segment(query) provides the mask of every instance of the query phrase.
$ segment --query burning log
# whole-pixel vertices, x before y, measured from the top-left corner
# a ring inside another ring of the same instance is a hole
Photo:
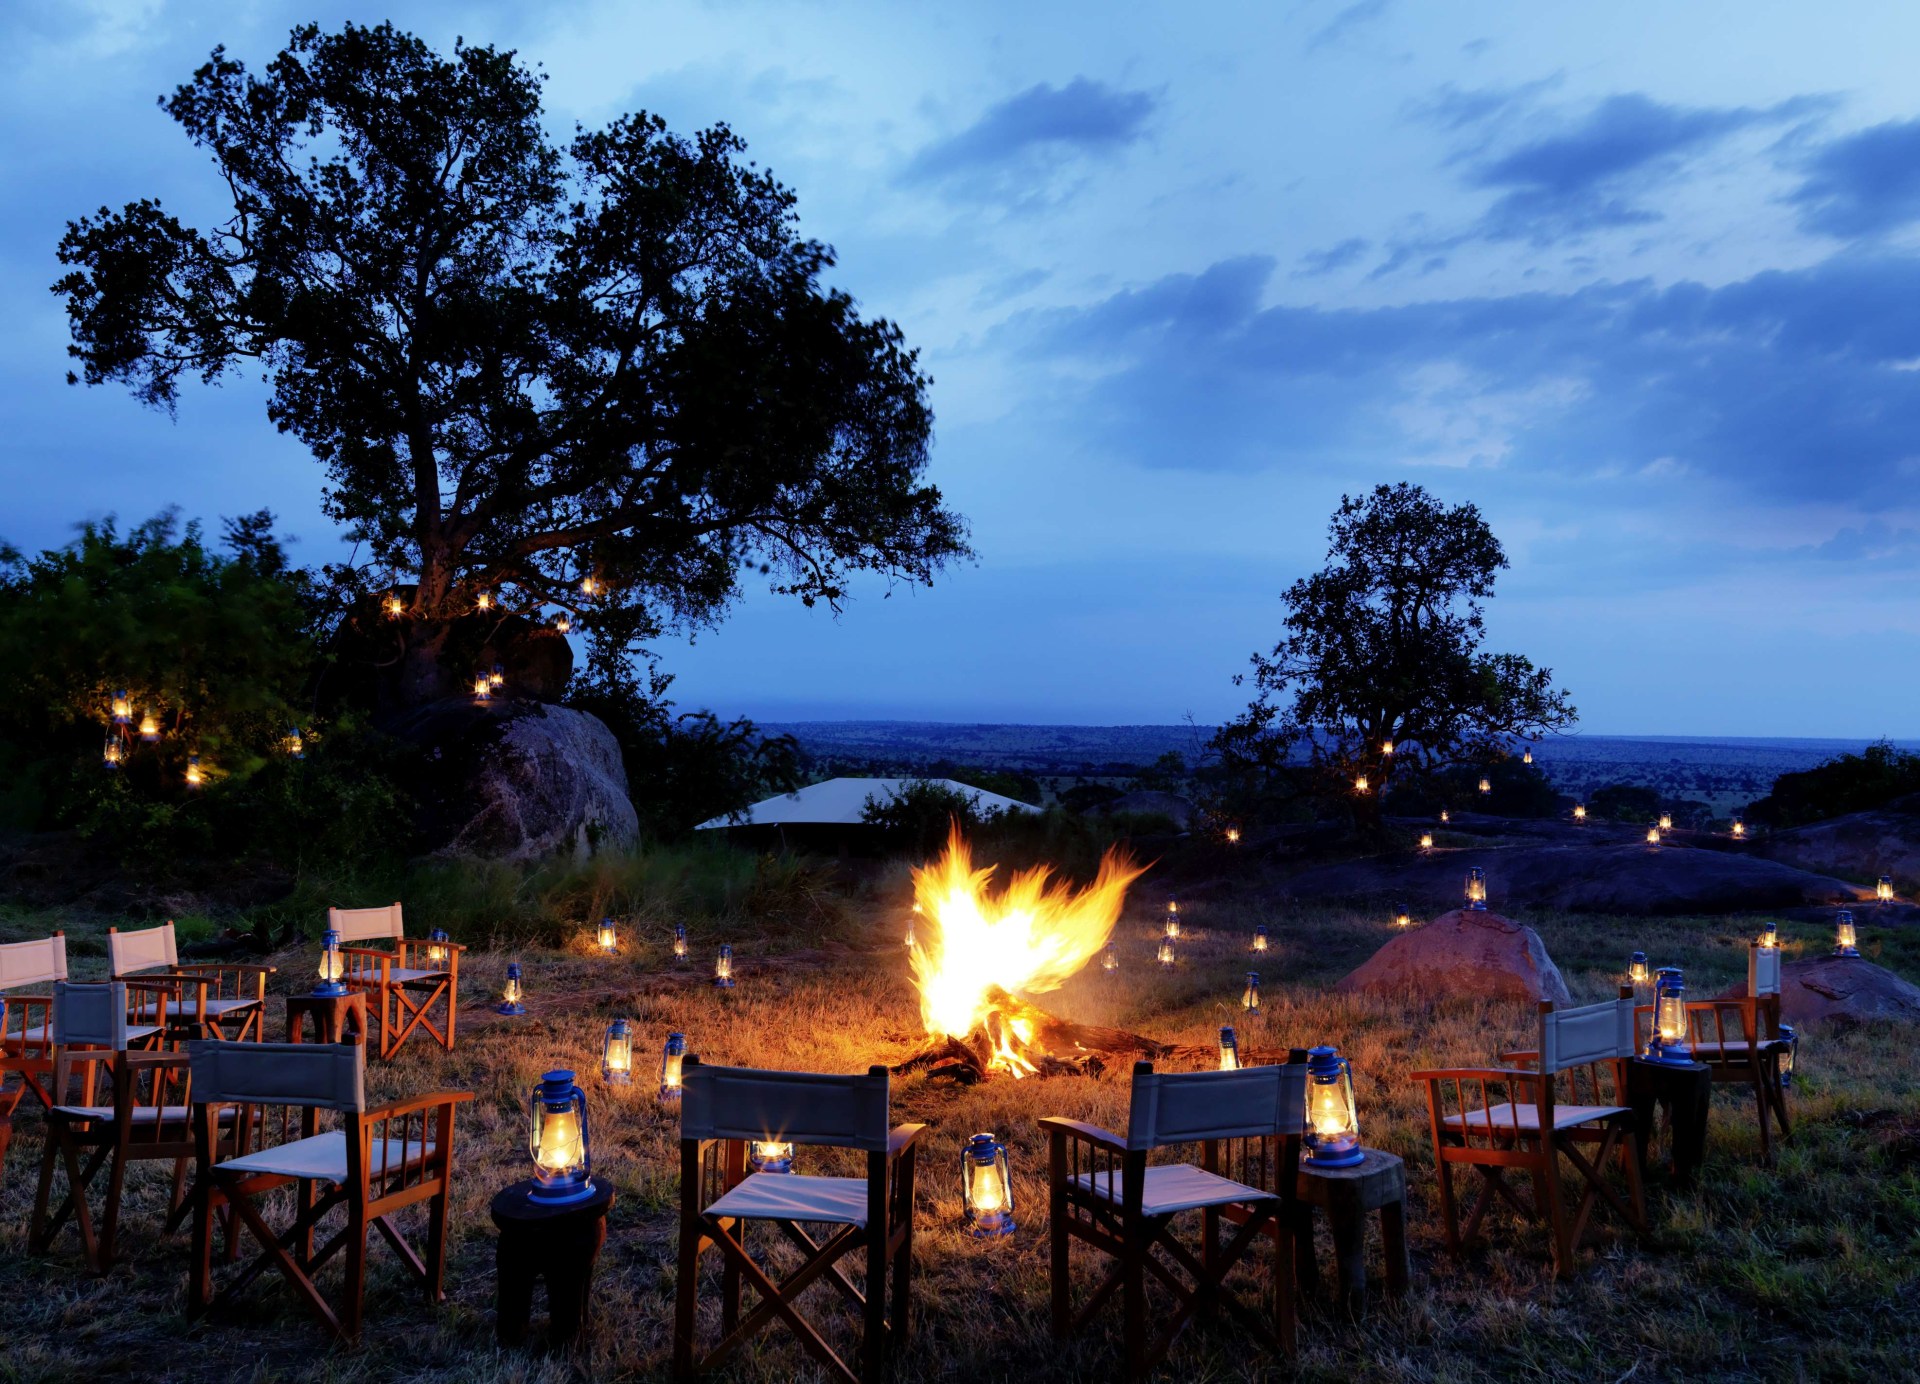
[[[1099,1075],[1110,1063],[1159,1058],[1177,1051],[1175,1047],[1129,1031],[1063,1020],[995,986],[988,993],[987,1020],[963,1039],[950,1037],[892,1068],[898,1074],[926,1068],[931,1075],[973,1085],[997,1065],[1021,1075]]]

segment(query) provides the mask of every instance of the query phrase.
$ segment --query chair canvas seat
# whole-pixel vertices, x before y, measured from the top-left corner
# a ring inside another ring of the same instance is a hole
[[[1497,1134],[1518,1128],[1522,1132],[1538,1132],[1540,1128],[1539,1109],[1533,1104],[1498,1103],[1485,1109],[1446,1116],[1441,1122],[1444,1127],[1460,1130],[1470,1123],[1478,1128],[1476,1132]],[[1626,1107],[1569,1105],[1554,1107],[1554,1129],[1561,1130],[1612,1117],[1632,1114]]]
[[[450,971],[439,969],[423,969],[396,967],[390,967],[387,974],[391,983],[398,984],[417,984],[425,982],[436,982],[450,976]]]
[[[828,1177],[792,1174],[752,1173],[706,1208],[707,1216],[753,1220],[786,1220],[866,1226],[869,1185],[865,1178]]]
[[[152,1124],[157,1119],[165,1123],[185,1123],[190,1117],[192,1107],[168,1105],[163,1107],[139,1106],[130,1111],[130,1121],[136,1124]],[[60,1105],[55,1107],[55,1112],[70,1119],[112,1123],[117,1116],[113,1106]],[[228,1109],[220,1112],[221,1124],[231,1124],[234,1111]]]
[[[210,1018],[217,1018],[246,1009],[258,1007],[260,1002],[256,999],[243,997],[239,998],[207,998],[204,1013]],[[197,1016],[200,1012],[199,1000],[169,1000],[166,1004],[166,1012],[169,1017]]]
[[[1233,1181],[1188,1164],[1149,1166],[1144,1170],[1142,1212],[1152,1217],[1218,1205],[1243,1204],[1273,1198],[1274,1194]],[[1086,1173],[1072,1179],[1112,1205],[1121,1205],[1124,1194],[1123,1180],[1118,1172]]]
[[[349,1176],[346,1135],[339,1131],[330,1131],[220,1162],[218,1171],[252,1174],[268,1174],[344,1184]],[[432,1152],[434,1145],[388,1138],[371,1144],[367,1166],[368,1176],[379,1177],[383,1171],[396,1174],[404,1165],[416,1162]]]

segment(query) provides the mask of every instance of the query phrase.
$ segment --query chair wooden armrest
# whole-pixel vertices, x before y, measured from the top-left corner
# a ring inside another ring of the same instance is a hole
[[[395,951],[383,948],[348,946],[343,946],[338,949],[342,955],[360,956],[374,958],[383,958],[391,961],[398,960],[400,954]]]
[[[1498,1054],[1499,1060],[1504,1064],[1512,1065],[1525,1064],[1532,1064],[1537,1067],[1540,1052],[1536,1049],[1523,1049],[1519,1050],[1504,1051]]]
[[[928,1126],[923,1123],[906,1123],[896,1127],[890,1132],[887,1156],[889,1161],[896,1159],[916,1145]]]
[[[277,974],[278,967],[262,963],[230,962],[185,962],[174,966],[173,973],[179,975],[192,975],[198,973],[255,973],[265,975]]]
[[[443,1090],[395,1100],[367,1108],[362,1114],[362,1119],[368,1122],[384,1120],[444,1105],[455,1105],[473,1100],[476,1093],[469,1091]]]
[[[1130,1152],[1125,1142],[1108,1130],[1088,1123],[1063,1117],[1043,1117],[1038,1123],[1059,1139],[1073,1138],[1120,1155]]]
[[[1538,1071],[1516,1068],[1489,1068],[1456,1068],[1419,1070],[1409,1074],[1411,1079],[1426,1081],[1465,1079],[1475,1080],[1539,1082],[1541,1075]]]

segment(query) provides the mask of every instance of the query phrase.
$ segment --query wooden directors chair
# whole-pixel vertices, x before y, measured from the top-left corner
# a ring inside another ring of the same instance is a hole
[[[366,1279],[368,1230],[375,1227],[425,1288],[428,1303],[441,1302],[453,1165],[454,1111],[471,1092],[441,1092],[366,1108],[363,1044],[242,1044],[200,1040],[189,1044],[194,1103],[195,1154],[199,1173],[194,1201],[194,1257],[189,1288],[189,1318],[229,1304],[268,1267],[275,1267],[334,1335],[352,1341],[360,1332]],[[212,1273],[213,1216],[229,1206],[262,1250],[215,1294]],[[276,1235],[253,1199],[287,1184],[296,1187],[298,1214],[290,1227]],[[428,1219],[426,1258],[423,1262],[393,1222],[395,1212],[425,1202]],[[345,1280],[337,1313],[314,1282],[319,1269],[344,1248]],[[321,1221],[338,1208],[346,1221],[316,1253],[313,1234]],[[239,1149],[230,1156],[217,1134],[228,1111],[239,1134]],[[319,1112],[337,1112],[338,1128],[321,1131]]]
[[[56,1063],[51,1086],[57,1101],[50,1107],[37,1193],[29,1233],[29,1250],[43,1254],[66,1221],[75,1221],[87,1261],[100,1274],[111,1268],[128,1165],[143,1161],[172,1161],[174,1186],[164,1233],[176,1231],[188,1209],[184,1172],[193,1156],[186,1057],[156,1050],[163,1030],[155,1025],[130,1026],[127,983],[77,984],[55,983],[52,1014]],[[108,1178],[97,1229],[87,1194],[104,1166]],[[64,1165],[68,1191],[57,1207],[50,1204],[56,1165]],[[78,1099],[67,1101],[77,1082]],[[103,1079],[107,1098],[100,1099]]]
[[[111,980],[139,980],[148,985],[157,980],[173,981],[179,993],[164,1000],[162,1010],[170,1037],[182,1030],[192,1037],[209,1037],[234,1041],[257,1041],[263,1034],[267,977],[276,972],[273,966],[240,962],[180,963],[173,921],[160,926],[125,933],[110,927],[108,935],[109,967]],[[137,992],[130,997],[137,1007],[141,1001]]]
[[[1221,1304],[1288,1358],[1294,1353],[1292,1209],[1297,1185],[1305,1090],[1304,1054],[1285,1065],[1158,1075],[1147,1061],[1135,1064],[1127,1138],[1075,1120],[1049,1116],[1041,1121],[1051,1138],[1049,1173],[1053,1331],[1063,1338],[1081,1329],[1118,1292],[1123,1303],[1124,1378],[1141,1379],[1163,1361],[1177,1336],[1196,1314]],[[1223,1290],[1225,1277],[1263,1233],[1275,1242],[1272,1325]],[[1071,1310],[1069,1248],[1074,1238],[1105,1252],[1115,1265],[1077,1314]],[[1169,1321],[1151,1339],[1146,1288],[1150,1274],[1171,1291],[1179,1306]],[[1197,1255],[1171,1234],[1176,1216],[1200,1211],[1203,1240]],[[1200,1143],[1202,1163],[1147,1164],[1152,1150]],[[1222,1218],[1238,1227],[1224,1245],[1219,1242]]]
[[[405,938],[401,903],[386,906],[362,909],[329,908],[328,927],[339,932],[347,964],[346,985],[367,992],[377,1025],[379,1057],[389,1059],[416,1027],[423,1027],[450,1052],[455,1040],[459,956],[465,948],[452,942],[426,942]],[[435,1026],[429,1011],[444,1001],[444,1029]],[[355,945],[374,941],[392,942],[392,948]],[[432,955],[442,949],[444,960]]]
[[[1780,1059],[1784,1045],[1778,1037],[1782,954],[1779,948],[1749,944],[1747,995],[1687,1002],[1689,1044],[1694,1060],[1707,1066],[1713,1085],[1733,1084],[1747,1088],[1753,1095],[1764,1165],[1773,1166],[1772,1125],[1777,1121],[1781,1138],[1791,1133],[1780,1076]],[[1653,1006],[1643,1004],[1636,1009],[1636,1036],[1642,1039],[1652,1031]]]
[[[721,1364],[777,1317],[832,1377],[850,1382],[879,1380],[890,1351],[904,1347],[908,1338],[915,1146],[924,1125],[889,1126],[889,1070],[876,1064],[863,1077],[703,1066],[693,1055],[685,1059],[681,1141],[682,1195],[673,1372],[682,1381]],[[864,1178],[746,1171],[748,1142],[773,1139],[804,1146],[841,1148],[865,1153]],[[824,1276],[864,1318],[860,1374],[856,1374],[793,1305],[805,1289]],[[722,1340],[702,1358],[695,1350],[699,1257],[710,1246],[720,1250],[723,1265]],[[744,1226],[768,1221],[807,1256],[802,1267],[778,1283],[744,1249]],[[838,1261],[855,1252],[864,1256],[864,1293],[840,1269]],[[743,1278],[760,1300],[743,1319],[740,1310]],[[815,1241],[802,1224],[838,1227],[823,1241]]]
[[[1447,1247],[1456,1256],[1476,1231],[1496,1194],[1525,1218],[1544,1220],[1551,1232],[1556,1275],[1566,1276],[1596,1200],[1605,1200],[1637,1234],[1647,1232],[1632,1113],[1624,1103],[1627,1061],[1634,1053],[1634,1006],[1628,988],[1619,999],[1561,1011],[1549,1000],[1540,1005],[1540,1045],[1537,1052],[1503,1054],[1508,1062],[1535,1060],[1536,1068],[1471,1068],[1419,1071],[1413,1077],[1426,1083]],[[1460,1225],[1452,1178],[1454,1165],[1472,1166],[1482,1178],[1464,1228]],[[1560,1161],[1563,1156],[1581,1174],[1586,1190],[1569,1218]],[[1626,1174],[1630,1196],[1624,1201],[1604,1179],[1603,1168],[1617,1152]],[[1507,1168],[1526,1173],[1532,1182],[1532,1205],[1527,1205],[1503,1179]],[[1558,1097],[1562,1076],[1567,1086],[1565,1104]],[[1495,1102],[1495,1089],[1507,1099]]]
[[[56,932],[51,937],[0,945],[0,1174],[4,1174],[4,1160],[11,1140],[13,1116],[23,1098],[30,1092],[45,1110],[53,1105],[47,1084],[54,1070],[54,1044],[51,1020],[52,986],[67,977],[64,934]],[[38,994],[8,994],[10,990],[32,986]]]

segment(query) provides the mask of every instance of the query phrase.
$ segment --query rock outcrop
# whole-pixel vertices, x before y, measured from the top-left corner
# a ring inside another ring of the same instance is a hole
[[[1781,1012],[1783,1021],[1794,1025],[1821,1020],[1848,1022],[1887,1018],[1920,1020],[1920,989],[1865,958],[1827,955],[1788,961],[1782,965]],[[1726,997],[1745,997],[1747,988],[1744,980],[1728,992]]]
[[[470,696],[448,698],[417,709],[393,726],[394,733],[420,750],[420,825],[432,853],[521,862],[563,853],[581,860],[598,848],[629,848],[638,841],[638,818],[629,799],[621,750],[611,731],[595,717],[575,709],[510,698],[479,702]]]
[[[1870,880],[1889,874],[1902,894],[1920,893],[1920,801],[1910,797],[1876,810],[1850,814],[1767,835],[1755,847],[1766,857],[1801,869]]]
[[[1571,994],[1535,930],[1493,912],[1458,909],[1395,937],[1335,987],[1342,992],[1361,991],[1443,998],[1477,996],[1568,1003]]]

